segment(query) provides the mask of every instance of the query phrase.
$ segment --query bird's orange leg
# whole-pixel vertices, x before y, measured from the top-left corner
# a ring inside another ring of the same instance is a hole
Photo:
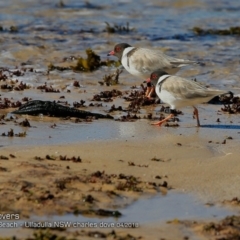
[[[198,110],[196,107],[192,107],[194,108],[194,112],[193,113],[195,117],[196,115],[197,123],[197,127],[200,127],[199,115]]]
[[[147,90],[145,95],[147,98],[151,98],[152,94],[154,93],[155,89],[154,87],[147,87]]]
[[[150,125],[155,125],[160,126],[169,119],[173,118],[174,116],[174,114],[171,114],[164,119],[158,122],[153,123]]]
[[[147,87],[145,94],[145,95],[147,98],[151,90],[151,87]]]
[[[149,77],[146,81],[147,83],[147,89],[145,95],[147,98],[151,98],[152,93],[155,91],[155,88],[152,83]]]

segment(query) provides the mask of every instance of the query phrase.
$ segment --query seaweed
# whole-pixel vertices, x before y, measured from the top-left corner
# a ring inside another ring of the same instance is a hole
[[[0,32],[4,32],[17,33],[19,31],[17,26],[10,26],[10,28],[8,29],[4,28],[1,24],[0,27]]]
[[[223,35],[221,36],[228,35],[240,35],[240,27],[231,27],[228,29],[204,29],[199,27],[195,27],[191,30],[193,31],[195,35],[201,36],[210,35]]]
[[[16,26],[11,26],[9,30],[11,33],[15,33],[18,32],[18,27]]]
[[[26,135],[26,132],[20,132],[16,134],[14,133],[13,129],[10,129],[10,131],[8,131],[7,135],[5,132],[0,135],[3,137],[15,137],[13,136],[18,137],[26,137],[27,133]]]
[[[116,60],[110,60],[108,59],[104,61],[101,61],[101,66],[113,67],[117,67],[121,66],[121,64],[120,60],[114,61]]]
[[[107,86],[116,85],[119,83],[119,76],[122,72],[124,70],[117,69],[113,74],[105,75],[103,78],[103,82],[101,81],[97,82],[102,85],[106,84]]]
[[[128,191],[139,192],[143,192],[143,189],[139,186],[142,182],[137,178],[132,175],[127,176],[121,173],[120,175],[119,173],[118,179],[125,180],[124,182],[119,182],[116,187],[116,190],[123,191]]]
[[[98,209],[94,210],[96,209],[91,209],[87,210],[79,211],[80,214],[85,215],[93,215],[105,217],[115,217],[117,218],[122,216],[122,214],[118,211],[112,210]]]
[[[66,67],[56,66],[51,63],[48,65],[48,72],[55,70],[61,71],[70,70],[72,69],[70,67]]]
[[[72,66],[71,68],[75,71],[79,71],[90,72],[98,69],[101,65],[101,61],[100,56],[96,54],[93,50],[89,49],[86,49],[87,59],[85,59],[81,57],[78,60],[76,66]]]
[[[66,6],[64,2],[61,0],[59,2],[59,3],[56,4],[56,7],[63,8]]]
[[[67,67],[59,66],[57,66],[52,63],[51,62],[48,66],[48,72],[55,70],[64,71],[68,70],[72,70],[76,72],[90,72],[94,71],[98,69],[102,66],[113,67],[118,67],[122,64],[121,63],[120,61],[109,60],[109,59],[102,61],[100,56],[95,53],[92,49],[88,48],[86,51],[87,58],[81,58],[83,57],[77,58],[77,62],[76,65]],[[65,57],[63,60],[66,61],[70,58]],[[75,57],[71,56],[70,59],[75,59]],[[0,77],[1,79],[1,74]]]
[[[218,235],[220,237],[217,239],[228,240],[235,240],[239,239],[240,235],[240,229],[239,231],[240,223],[240,217],[238,216],[232,215],[234,216],[228,216],[222,220],[218,223],[211,222],[203,226],[203,232],[214,235],[214,236]]]
[[[129,27],[130,25],[128,21],[126,24],[126,26],[125,26],[114,24],[112,26],[107,22],[105,22],[106,26],[104,31],[108,32],[109,33],[127,33],[131,32],[135,30],[135,28],[131,28]]]
[[[44,232],[44,230],[40,230],[33,233],[34,238],[29,238],[29,240],[31,239],[36,240],[48,239],[55,240],[67,240],[67,238],[62,236],[58,236],[54,233],[53,233],[48,229],[47,228]]]
[[[23,104],[19,101],[14,102],[12,99],[10,99],[6,98],[2,99],[0,97],[0,109],[13,108],[19,107]]]
[[[226,112],[230,114],[235,114],[240,113],[240,98],[237,96],[233,96],[233,95],[231,96],[225,96],[219,99],[220,101],[224,106],[225,107],[221,108],[221,111]]]

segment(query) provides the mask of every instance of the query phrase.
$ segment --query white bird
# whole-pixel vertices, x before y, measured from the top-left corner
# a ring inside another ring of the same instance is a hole
[[[230,93],[225,91],[221,90],[207,88],[197,82],[176,76],[169,75],[165,72],[161,70],[158,70],[153,72],[148,80],[152,82],[155,86],[155,90],[157,95],[163,102],[168,104],[170,107],[171,114],[164,119],[158,122],[153,123],[152,125],[156,125],[160,126],[169,119],[175,116],[174,115],[175,110],[188,106],[192,106],[194,108],[194,112],[193,112],[196,117],[197,121],[197,126],[200,127],[200,124],[198,110],[195,106],[197,104],[205,103],[209,101],[216,96],[223,94]]]
[[[166,55],[159,50],[154,49],[140,48],[133,47],[126,43],[120,43],[115,46],[113,51],[109,52],[108,56],[112,55],[118,57],[122,64],[125,69],[131,74],[139,77],[144,79],[148,78],[153,71],[160,69],[170,74],[174,74],[182,67],[186,66],[190,64],[198,64],[198,62],[171,57]],[[152,92],[154,91],[154,87],[148,87],[147,91],[146,96],[151,96]]]

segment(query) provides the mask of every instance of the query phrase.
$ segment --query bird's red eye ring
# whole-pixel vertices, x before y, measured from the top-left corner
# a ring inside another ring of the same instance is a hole
[[[151,78],[154,79],[158,78],[157,77],[157,75],[156,74],[152,74]]]
[[[121,49],[121,47],[117,46],[115,49],[116,52],[119,52]]]

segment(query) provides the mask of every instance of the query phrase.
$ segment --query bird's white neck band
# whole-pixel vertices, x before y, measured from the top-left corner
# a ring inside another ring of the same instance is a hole
[[[158,85],[160,83],[164,80],[170,76],[172,75],[164,75],[160,77],[158,81]]]

